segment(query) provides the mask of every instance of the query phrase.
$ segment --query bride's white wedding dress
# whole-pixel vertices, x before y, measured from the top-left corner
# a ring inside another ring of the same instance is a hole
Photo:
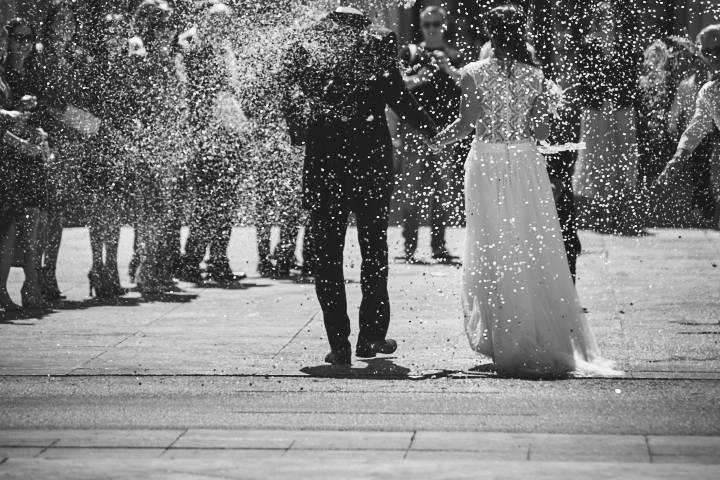
[[[533,103],[544,87],[542,70],[516,62],[509,75],[501,70],[495,58],[469,64],[464,71],[474,79],[482,109],[476,124],[476,136],[465,165],[466,235],[463,268],[462,302],[467,337],[474,350],[493,359],[497,372],[506,375],[528,377],[550,377],[570,374],[591,375],[617,375],[610,362],[601,358],[595,339],[586,322],[571,278],[544,158],[538,151],[532,137],[529,118]]]

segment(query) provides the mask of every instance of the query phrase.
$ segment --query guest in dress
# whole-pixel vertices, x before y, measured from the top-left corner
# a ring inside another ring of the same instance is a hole
[[[667,121],[671,103],[671,86],[667,68],[670,57],[669,47],[661,40],[656,40],[644,50],[643,74],[639,78],[639,89],[637,127],[640,159],[638,173],[638,182],[645,188],[652,184],[660,173],[672,154],[672,148]]]
[[[80,48],[78,34],[78,20],[71,1],[63,1],[52,4],[45,22],[46,28],[41,34],[40,41],[43,48],[38,60],[42,88],[40,101],[48,115],[42,122],[42,126],[49,136],[53,159],[48,166],[48,188],[49,202],[47,215],[41,223],[39,239],[38,270],[43,295],[50,301],[63,298],[57,282],[56,269],[63,228],[64,217],[76,200],[78,167],[82,153],[83,140],[80,134],[65,122],[63,118],[68,108],[77,103],[84,90],[79,80],[79,68],[87,62],[87,56]]]
[[[579,221],[582,226],[606,233],[635,233],[639,230],[636,207],[633,203],[638,174],[638,152],[634,111],[633,106],[637,91],[637,57],[634,47],[635,43],[629,35],[629,28],[620,24],[615,27],[617,16],[608,2],[601,2],[595,7],[594,17],[590,23],[591,32],[585,37],[581,50],[579,73],[584,106],[581,122],[581,137],[587,147],[579,153],[573,184],[578,199]]]
[[[183,56],[189,117],[191,157],[186,170],[186,188],[191,192],[190,227],[183,260],[184,281],[202,282],[200,265],[209,249],[206,273],[206,279],[220,282],[237,281],[246,275],[235,275],[230,266],[228,248],[233,225],[237,218],[238,201],[242,194],[243,164],[240,154],[245,149],[247,124],[237,95],[240,89],[236,60],[229,38],[232,26],[233,11],[225,4],[217,3],[203,11],[197,30],[198,39]]]
[[[21,207],[21,216],[18,220],[17,228],[16,261],[24,268],[25,280],[21,293],[23,306],[30,308],[43,308],[47,306],[42,294],[37,269],[39,263],[38,248],[38,239],[40,223],[48,210],[47,165],[49,151],[39,146],[47,147],[47,134],[39,127],[45,115],[38,101],[42,88],[37,66],[35,45],[36,33],[26,20],[19,18],[9,20],[5,27],[9,35],[8,53],[5,63],[6,82],[11,99],[9,103],[10,109],[31,113],[29,121],[20,128],[17,136],[27,141],[24,145],[7,156],[8,165],[6,181],[10,189],[14,189]]]
[[[181,132],[181,112],[182,100],[175,66],[173,45],[176,37],[175,27],[171,20],[172,10],[164,0],[145,0],[138,6],[133,17],[132,28],[137,35],[130,39],[129,74],[130,87],[136,108],[133,118],[136,124],[133,133],[134,205],[137,245],[136,252],[139,264],[136,278],[139,290],[145,294],[156,294],[173,289],[174,257],[179,254],[179,221],[177,209],[181,206],[176,201],[179,167],[182,163],[184,139]]]
[[[84,72],[84,83],[87,88],[87,109],[99,122],[98,131],[87,139],[80,176],[82,188],[81,198],[85,199],[82,216],[89,227],[92,261],[92,268],[88,274],[91,295],[95,294],[98,298],[111,298],[123,295],[125,291],[120,282],[117,259],[121,225],[132,221],[130,213],[130,200],[133,170],[128,166],[133,157],[129,146],[132,142],[135,125],[133,121],[136,110],[135,97],[129,87],[128,52],[126,36],[127,26],[125,19],[119,14],[110,13],[96,24],[90,37],[93,47],[90,52],[93,58]]]
[[[19,153],[6,144],[4,140],[6,132],[18,127],[28,118],[29,114],[12,109],[13,98],[11,89],[6,79],[4,60],[7,54],[8,40],[7,32],[4,26],[0,26],[0,140],[0,170],[4,174],[0,182],[0,307],[6,312],[18,311],[21,307],[13,302],[7,290],[7,285],[10,269],[14,261],[17,223],[21,216],[24,208],[14,181],[19,173],[15,169],[20,163],[13,161]]]

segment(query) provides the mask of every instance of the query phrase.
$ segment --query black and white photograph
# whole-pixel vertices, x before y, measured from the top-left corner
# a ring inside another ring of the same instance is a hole
[[[0,0],[0,479],[34,480],[159,479],[568,479],[719,479],[720,468],[720,0],[44,0]]]

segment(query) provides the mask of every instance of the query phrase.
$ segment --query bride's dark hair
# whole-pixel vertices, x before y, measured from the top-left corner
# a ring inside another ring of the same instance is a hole
[[[536,63],[531,52],[528,48],[526,36],[526,19],[521,7],[511,4],[496,7],[490,10],[485,24],[486,30],[490,38],[494,48],[500,47],[508,53],[511,58],[518,62],[536,66]]]

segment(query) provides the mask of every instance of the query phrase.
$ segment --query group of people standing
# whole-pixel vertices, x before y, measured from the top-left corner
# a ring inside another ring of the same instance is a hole
[[[62,297],[55,273],[64,222],[89,225],[93,267],[88,274],[91,296],[114,297],[125,293],[118,271],[117,254],[121,225],[133,225],[135,233],[130,275],[144,295],[174,290],[174,278],[194,282],[209,281],[234,282],[245,274],[233,272],[226,252],[241,201],[260,211],[255,220],[259,231],[267,232],[259,243],[262,275],[288,274],[295,265],[295,244],[281,246],[283,261],[275,260],[270,247],[270,220],[264,221],[264,210],[283,210],[295,235],[303,222],[299,197],[299,170],[289,187],[282,177],[268,178],[264,190],[273,190],[277,205],[267,205],[267,196],[255,189],[258,176],[247,151],[249,137],[257,135],[243,113],[254,109],[240,103],[252,87],[240,81],[231,39],[235,25],[233,9],[219,2],[205,2],[183,23],[165,0],[142,0],[132,10],[89,16],[72,1],[54,2],[39,32],[29,21],[15,17],[0,29],[0,171],[0,307],[7,311],[22,308],[13,302],[5,286],[12,265],[23,266],[22,307],[41,308]],[[302,152],[281,150],[281,163],[298,163]],[[185,247],[181,252],[181,226],[190,227]],[[277,192],[290,191],[281,204]],[[262,123],[262,111],[254,123]],[[310,261],[304,267],[310,274]]]

